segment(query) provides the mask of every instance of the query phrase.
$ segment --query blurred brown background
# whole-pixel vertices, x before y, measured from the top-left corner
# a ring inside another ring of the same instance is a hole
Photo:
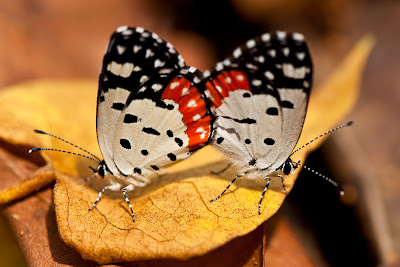
[[[277,30],[295,31],[303,33],[308,40],[315,66],[315,81],[316,85],[328,75],[357,41],[366,33],[372,33],[376,38],[376,45],[366,66],[359,103],[348,118],[356,121],[353,126],[330,136],[329,141],[318,151],[310,156],[306,164],[338,181],[345,187],[346,196],[340,199],[330,185],[309,173],[303,172],[277,217],[290,236],[286,235],[268,244],[263,255],[270,264],[265,266],[293,266],[297,259],[300,266],[397,266],[400,252],[400,106],[400,1],[379,0],[231,0],[173,0],[169,1],[151,0],[77,1],[21,0],[0,2],[0,88],[33,79],[97,79],[105,47],[112,32],[120,25],[140,26],[155,32],[173,44],[189,64],[205,70],[229,54],[234,47],[263,32]],[[9,226],[16,219],[11,216],[10,207],[6,207],[0,220],[0,266],[20,266],[26,263]],[[79,266],[83,262],[79,259],[75,262],[57,262],[63,264]],[[26,255],[27,244],[22,244]],[[47,193],[46,197],[51,200],[51,193]],[[281,249],[273,249],[274,244]]]

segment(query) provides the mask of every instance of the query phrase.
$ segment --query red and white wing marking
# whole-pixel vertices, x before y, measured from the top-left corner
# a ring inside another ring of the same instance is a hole
[[[133,100],[129,98],[126,107],[122,112],[117,122],[117,127],[113,142],[114,164],[121,174],[129,176],[140,176],[147,177],[156,171],[175,162],[189,157],[192,151],[203,146],[209,139],[211,128],[211,117],[207,110],[205,101],[190,77],[178,75],[173,78],[169,75],[165,77],[151,78],[139,88],[145,96],[147,91],[157,89],[152,95],[158,95],[158,99],[144,98],[141,94],[137,94]],[[164,87],[159,89],[159,84]]]

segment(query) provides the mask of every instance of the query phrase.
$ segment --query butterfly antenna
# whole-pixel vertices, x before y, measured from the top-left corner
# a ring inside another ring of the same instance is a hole
[[[353,121],[350,121],[337,127],[329,130],[313,139],[305,144],[294,151],[292,152],[290,156],[291,156],[297,152],[313,142],[318,139],[330,133],[342,128],[349,126],[353,124]]]
[[[29,150],[29,153],[33,153],[34,152],[46,150],[50,151],[54,151],[59,152],[66,153],[83,157],[91,160],[99,164],[100,164],[100,161],[88,156],[81,154],[73,152],[63,150],[48,148],[33,148]]]
[[[299,162],[296,163],[296,164],[301,166],[309,171],[310,171],[315,174],[323,178],[330,183],[336,187],[339,191],[341,195],[344,195],[344,191],[342,187],[336,182],[334,181],[330,178],[310,168],[304,165]]]
[[[35,133],[48,135],[64,142],[81,150],[87,153],[96,159],[95,161],[99,163],[101,161],[97,156],[86,150],[64,139],[52,134],[39,130],[35,129],[34,131]],[[58,150],[54,149],[41,149],[33,151],[32,151],[33,149],[32,148],[29,152],[29,153],[34,152],[41,150],[51,150],[68,153],[85,157],[91,159],[93,159],[92,158],[79,154],[71,152]]]

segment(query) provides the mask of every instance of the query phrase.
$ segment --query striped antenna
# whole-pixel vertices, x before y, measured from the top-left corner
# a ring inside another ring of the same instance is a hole
[[[289,157],[296,153],[297,152],[313,142],[318,139],[330,133],[342,128],[349,126],[353,124],[353,121],[350,121],[337,127],[329,130],[313,139],[302,146],[296,150],[292,152],[290,156]]]
[[[81,154],[77,153],[63,150],[48,148],[33,148],[29,150],[29,153],[46,150],[59,152],[66,153],[83,157],[91,160],[99,164],[100,164],[101,160],[96,156],[88,151],[76,145],[57,136],[40,130],[36,130],[35,128],[34,132],[36,133],[48,135],[64,142],[81,150],[87,153],[93,157],[91,157]]]
[[[88,156],[81,154],[73,152],[63,150],[47,148],[33,148],[29,150],[29,153],[31,153],[39,151],[46,151],[44,150],[50,151],[54,151],[59,152],[66,153],[83,157],[94,161],[99,164],[100,164],[100,161],[97,160]]]
[[[301,166],[309,171],[310,171],[315,174],[323,178],[330,183],[336,187],[339,191],[341,195],[344,195],[344,191],[342,187],[336,182],[334,181],[330,178],[310,168],[304,165],[299,162],[296,163],[296,164]]]

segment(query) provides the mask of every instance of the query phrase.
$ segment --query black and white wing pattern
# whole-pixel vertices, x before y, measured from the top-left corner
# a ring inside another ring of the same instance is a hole
[[[267,175],[280,169],[289,158],[300,136],[305,118],[312,81],[312,64],[309,52],[303,36],[298,33],[289,33],[278,31],[274,33],[266,33],[257,38],[249,40],[243,45],[237,48],[230,57],[219,63],[210,71],[204,72],[206,89],[205,93],[212,103],[212,111],[215,116],[214,131],[212,137],[212,145],[228,157],[249,178],[263,178]]]
[[[208,140],[211,130],[211,117],[201,92],[197,88],[197,84],[202,80],[202,73],[193,67],[188,67],[173,46],[156,35],[141,28],[119,27],[112,36],[105,55],[99,81],[99,88],[97,102],[97,133],[99,145],[108,171],[115,176],[135,185],[142,185],[146,184],[150,175],[165,166],[188,157],[192,151],[204,145]]]

